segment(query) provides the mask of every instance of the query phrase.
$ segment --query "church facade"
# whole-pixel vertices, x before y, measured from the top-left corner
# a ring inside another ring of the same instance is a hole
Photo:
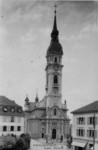
[[[30,102],[28,98],[29,97],[26,97],[25,102],[24,109],[25,107],[25,132],[28,132],[31,136],[33,138],[42,138],[55,139],[66,138],[66,137],[69,133],[69,125],[70,121],[67,115],[67,111],[68,111],[66,104],[66,100],[63,104],[62,101],[62,71],[63,67],[62,62],[63,50],[61,45],[59,41],[59,32],[57,28],[56,11],[55,9],[55,11],[54,20],[52,33],[51,34],[51,41],[46,54],[46,60],[47,62],[45,70],[46,72],[46,84],[45,91],[46,89],[46,94],[42,100],[40,102],[38,97],[36,94],[35,102]]]

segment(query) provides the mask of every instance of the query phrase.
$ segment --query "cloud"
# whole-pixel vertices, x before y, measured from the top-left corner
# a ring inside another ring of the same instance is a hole
[[[37,1],[25,0],[7,0],[9,1],[4,0],[4,1],[2,0],[1,6],[1,10],[2,14],[5,18],[6,23],[11,23],[15,22],[20,21],[21,24],[21,21],[25,20],[29,20],[36,21],[40,20],[43,14],[45,14],[45,10],[47,14],[48,9],[47,5],[44,5],[44,8],[42,4],[44,3],[42,2]]]
[[[76,11],[78,11],[79,12],[87,15],[91,13],[96,10],[98,12],[97,8],[98,10],[98,1],[79,1],[81,2],[76,2],[75,5]]]

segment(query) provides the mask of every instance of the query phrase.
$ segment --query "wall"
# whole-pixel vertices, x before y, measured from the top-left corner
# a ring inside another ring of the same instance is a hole
[[[87,119],[88,117],[92,117],[95,115],[93,113],[88,113],[90,114],[82,114],[76,115],[78,114],[73,115],[73,121],[72,130],[72,134],[74,138],[83,139],[89,141],[93,141],[93,138],[87,137],[87,131],[88,129],[93,130],[93,125],[88,124],[90,125],[87,124]],[[81,129],[80,128],[85,130],[85,136],[83,137],[77,136],[76,131],[77,129]],[[77,124],[77,118],[80,117],[85,117],[85,124],[81,125],[83,124]],[[95,113],[96,118],[97,116],[97,122],[95,128],[96,131],[97,129],[97,136],[96,140],[98,143],[98,113]]]
[[[14,134],[19,135],[23,133],[24,133],[24,117],[19,117],[15,116],[14,118],[14,122],[11,122],[11,116],[0,116],[0,137],[3,133],[3,135],[10,134]],[[3,131],[3,126],[7,126],[7,131]],[[21,131],[17,131],[17,127],[20,126],[21,127]],[[14,126],[14,131],[10,131],[11,126]]]

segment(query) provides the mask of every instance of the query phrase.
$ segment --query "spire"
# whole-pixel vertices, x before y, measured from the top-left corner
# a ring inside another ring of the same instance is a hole
[[[54,8],[55,6],[54,16],[54,20],[53,29],[51,35],[52,40],[51,38],[51,40],[55,42],[58,42],[58,37],[59,31],[58,33],[57,27],[56,14],[57,13],[56,9],[57,5],[55,4]]]
[[[36,95],[35,102],[38,102],[39,101],[38,94],[36,91]]]
[[[28,104],[29,103],[29,99],[27,94],[26,93],[25,103]]]

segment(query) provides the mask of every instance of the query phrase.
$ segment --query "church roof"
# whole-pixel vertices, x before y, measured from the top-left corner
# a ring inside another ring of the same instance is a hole
[[[31,111],[35,108],[36,104],[35,102],[29,102],[29,110]]]
[[[98,101],[96,101],[94,102],[89,104],[76,110],[71,112],[71,113],[76,114],[90,113],[98,112]]]
[[[63,55],[62,47],[60,43],[58,42],[51,41],[50,46],[48,48],[47,52],[47,56],[51,55],[52,54]]]
[[[59,32],[57,28],[56,14],[56,10],[55,11],[54,21],[53,28],[51,35],[51,42],[49,48],[48,46],[47,55],[45,56],[50,56],[48,55],[54,54],[63,55],[63,52],[61,44],[59,43],[59,39],[58,38]]]

